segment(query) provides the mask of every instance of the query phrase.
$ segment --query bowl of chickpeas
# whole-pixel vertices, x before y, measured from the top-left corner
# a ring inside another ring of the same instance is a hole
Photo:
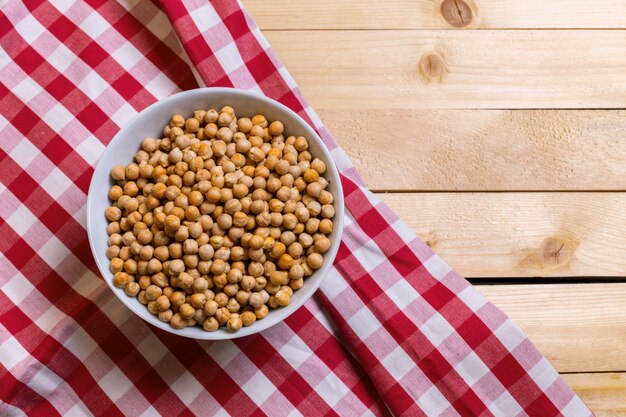
[[[254,334],[284,320],[313,295],[330,269],[339,248],[343,224],[344,205],[340,176],[327,147],[308,123],[284,105],[257,93],[227,88],[201,88],[175,94],[146,108],[118,132],[102,154],[94,173],[88,194],[87,219],[90,247],[102,276],[117,297],[136,314],[154,326],[185,337],[213,340],[228,339]]]

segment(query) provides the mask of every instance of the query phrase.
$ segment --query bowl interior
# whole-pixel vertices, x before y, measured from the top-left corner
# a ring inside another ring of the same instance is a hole
[[[317,289],[330,268],[338,250],[343,226],[343,196],[338,172],[329,152],[313,129],[296,114],[285,106],[266,97],[246,91],[226,88],[201,88],[176,94],[158,102],[147,108],[121,129],[107,147],[98,163],[91,182],[88,196],[87,219],[90,245],[100,271],[109,286],[123,303],[143,319],[160,328],[175,334],[198,339],[219,340],[246,336],[263,330],[283,320],[303,304]],[[108,236],[106,230],[107,222],[103,211],[109,206],[108,191],[113,183],[109,174],[114,165],[130,163],[145,137],[161,137],[163,127],[175,112],[187,117],[196,109],[220,108],[225,105],[232,106],[239,117],[263,114],[270,120],[279,120],[283,122],[286,135],[305,136],[309,142],[309,149],[313,156],[322,159],[327,165],[325,176],[329,182],[328,188],[335,198],[333,204],[337,213],[333,219],[334,229],[329,236],[332,242],[330,250],[325,254],[323,267],[306,279],[303,287],[294,293],[289,306],[272,311],[263,319],[234,333],[221,328],[214,332],[207,332],[197,326],[176,330],[156,318],[134,297],[127,297],[123,290],[112,285],[112,274],[109,270],[109,261],[106,254]]]

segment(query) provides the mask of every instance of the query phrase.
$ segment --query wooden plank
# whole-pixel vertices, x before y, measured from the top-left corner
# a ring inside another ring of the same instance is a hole
[[[447,21],[441,11],[442,0],[391,0],[383,2],[367,2],[359,0],[318,0],[314,2],[306,0],[244,0],[244,4],[262,30],[347,29],[438,29],[455,27],[450,22],[450,16]],[[465,28],[509,29],[558,28],[626,28],[626,2],[611,0],[553,0],[549,1],[537,0],[457,0],[457,4],[466,4],[471,10],[471,16],[464,18]]]
[[[351,159],[372,190],[493,191],[526,190],[626,190],[626,147],[623,140],[623,133],[626,129],[626,110],[417,110],[380,108],[373,110],[322,110],[319,115]]]
[[[599,31],[576,30],[450,31],[409,30],[405,31],[287,31],[267,32],[266,36],[315,108],[319,109],[442,108],[623,108],[626,104],[626,31],[603,30]]]
[[[564,374],[562,375],[565,380],[597,417],[623,417],[626,413],[626,373],[601,373],[597,374]]]
[[[581,372],[622,371],[626,369],[626,283],[611,283],[609,284],[550,284],[528,285],[481,285],[477,288],[490,300],[507,314],[527,335],[559,372]]]
[[[455,269],[465,276],[472,277],[592,276],[626,276],[626,235],[624,227],[626,223],[626,193],[545,193],[400,193],[378,194],[415,232]]]

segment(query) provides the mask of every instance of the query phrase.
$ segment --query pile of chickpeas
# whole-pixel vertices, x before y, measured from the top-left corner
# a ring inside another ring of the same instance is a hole
[[[130,164],[114,166],[111,175],[115,183],[108,192],[112,205],[105,210],[109,237],[107,253],[115,287],[123,288],[127,296],[136,297],[153,314],[176,329],[197,325],[209,332],[224,326],[234,332],[266,316],[270,310],[289,305],[294,291],[302,287],[305,278],[321,267],[331,242],[327,235],[333,231],[333,195],[327,190],[328,182],[324,177],[326,164],[310,154],[306,137],[284,136],[284,125],[278,120],[270,122],[262,115],[237,118],[233,107],[226,106],[219,110],[196,110],[190,119],[176,113],[164,129],[162,138],[146,138]]]

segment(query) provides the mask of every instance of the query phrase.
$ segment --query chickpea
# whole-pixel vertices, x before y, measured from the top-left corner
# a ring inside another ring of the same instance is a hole
[[[264,305],[258,306],[260,307],[255,308],[254,313],[258,320],[262,319],[266,317],[269,311],[267,306],[263,304]]]
[[[319,229],[318,227],[319,232],[320,232],[324,234],[330,234],[333,230],[333,224],[332,220],[328,219],[322,219],[319,224]]]
[[[185,319],[184,320],[180,313],[176,313],[175,315],[174,313],[170,320],[170,324],[173,328],[177,329],[181,329],[185,327],[186,327],[187,323]]]
[[[246,311],[240,314],[240,319],[242,323],[245,327],[249,326],[255,322],[257,318],[257,317],[254,312],[250,311]]]
[[[233,317],[228,320],[227,325],[229,331],[235,332],[239,330],[242,326],[242,320],[238,317]]]
[[[199,130],[200,126],[199,120],[195,118],[190,118],[185,121],[185,129],[189,132],[195,133]]]
[[[113,259],[117,257],[118,257],[120,250],[119,246],[115,245],[112,245],[107,248],[107,257],[112,260]]]
[[[215,331],[219,328],[220,324],[216,319],[215,317],[207,317],[203,323],[203,329],[210,332]]]
[[[188,239],[183,242],[183,252],[186,254],[194,254],[198,253],[199,249],[197,241],[193,239]]]
[[[116,287],[123,288],[129,283],[133,281],[133,278],[128,273],[124,272],[116,272],[113,279],[113,283]]]
[[[274,121],[269,125],[268,132],[271,136],[278,136],[282,134],[284,130],[284,126],[283,125],[280,121]]]
[[[308,234],[312,234],[316,233],[319,229],[320,223],[321,223],[319,219],[315,218],[310,218],[306,223],[305,227],[306,231]]]
[[[105,211],[105,215],[108,220],[111,221],[119,221],[122,215],[122,211],[118,207],[112,206],[113,207],[108,207]]]
[[[193,317],[195,313],[195,308],[191,305],[187,303],[185,303],[180,306],[179,311],[180,316],[184,319],[189,319]]]
[[[140,289],[139,283],[135,282],[129,282],[125,285],[124,290],[126,294],[126,295],[134,297],[135,296],[139,293]]]
[[[196,293],[191,295],[190,300],[190,304],[197,309],[198,308],[200,308],[205,307],[204,306],[207,301],[207,300],[206,296],[202,293]]]
[[[223,307],[221,307],[216,311],[215,316],[215,317],[220,324],[226,324],[231,317],[231,313],[227,308]]]
[[[155,299],[156,307],[160,312],[163,312],[169,309],[171,305],[170,299],[165,295],[161,295]]]
[[[303,176],[304,180],[308,183],[312,183],[317,182],[320,180],[319,173],[315,170],[310,168],[305,170]]]
[[[278,260],[278,267],[282,269],[290,269],[293,265],[294,262],[292,257],[288,254],[282,254]]]
[[[306,151],[308,148],[308,143],[306,139],[304,137],[300,136],[301,137],[297,137],[294,143],[294,147],[297,148],[295,149],[301,152]]]
[[[174,314],[172,310],[170,309],[168,310],[162,311],[158,313],[158,319],[163,322],[170,322]]]
[[[314,241],[314,250],[320,254],[325,253],[330,249],[331,243],[330,239],[326,237],[322,237]]]
[[[125,170],[124,166],[120,165],[115,165],[117,166],[114,166],[111,172],[111,176],[114,180],[118,181],[122,181],[125,180]]]
[[[124,262],[125,261],[120,258],[113,258],[110,262],[109,267],[112,273],[116,274],[114,273],[120,272],[123,270]]]
[[[311,254],[307,256],[307,265],[311,267],[313,269],[320,269],[323,263],[323,256],[318,253],[311,253]]]
[[[287,229],[291,229],[295,228],[298,222],[298,221],[297,217],[293,214],[292,213],[288,213],[288,214],[283,215],[283,224]]]
[[[304,251],[303,247],[302,246],[299,242],[293,242],[288,248],[288,252],[291,257],[292,255],[292,258],[296,259],[301,257]]]
[[[318,182],[312,182],[307,185],[307,186],[306,190],[308,194],[315,198],[319,198],[323,190],[322,185]]]
[[[322,190],[319,197],[319,202],[324,205],[332,204],[334,200],[333,196],[332,195],[329,191],[323,190]]]
[[[333,206],[329,204],[326,204],[322,206],[318,212],[324,218],[329,219],[333,218],[335,214],[335,210]]]
[[[286,306],[290,304],[291,299],[290,295],[287,291],[280,289],[274,296],[274,298],[276,302],[279,306]]]

